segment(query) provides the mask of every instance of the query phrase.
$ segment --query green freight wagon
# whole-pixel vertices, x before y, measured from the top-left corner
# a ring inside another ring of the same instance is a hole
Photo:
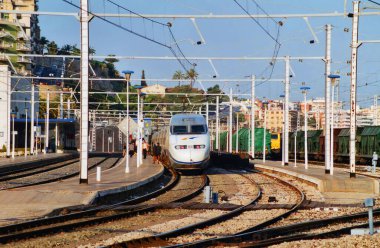
[[[239,136],[238,140],[239,144],[238,143],[239,152],[249,152],[251,148],[251,130],[247,128],[241,128],[243,129],[239,129]],[[255,128],[255,153],[259,153],[261,154],[263,149],[264,129],[262,128]],[[271,135],[267,130],[265,139],[266,143],[266,149],[268,153],[270,150]],[[236,131],[232,138],[233,140],[232,146],[235,153],[236,149]]]
[[[360,155],[364,156],[365,157],[372,157],[373,153],[373,152],[380,153],[380,126],[372,126],[370,127],[364,127],[363,131],[361,133],[360,151]]]
[[[226,130],[225,132],[219,133],[219,139],[220,145],[219,143],[220,151],[226,151],[228,150],[227,143],[228,133]],[[216,147],[216,141],[214,141],[214,147]]]
[[[239,152],[249,152],[251,148],[251,130],[247,128],[241,128],[243,129],[239,129],[239,136],[238,140]],[[262,153],[263,143],[263,128],[255,128],[255,153]],[[220,140],[220,151],[227,151],[228,149],[227,142],[228,144],[228,132],[223,132],[219,134]],[[270,150],[270,145],[271,137],[269,132],[267,130],[266,135],[266,147],[268,153]],[[236,150],[236,132],[232,137],[232,144],[233,152],[237,151]],[[214,140],[213,145],[215,150],[216,145],[216,141]]]
[[[343,128],[340,132],[338,136],[338,155],[345,156],[349,156],[349,155],[350,129],[348,128]],[[361,141],[361,135],[364,130],[364,128],[362,127],[358,127],[356,131],[356,151],[357,155],[360,154],[361,154],[361,149],[362,149],[360,145]]]

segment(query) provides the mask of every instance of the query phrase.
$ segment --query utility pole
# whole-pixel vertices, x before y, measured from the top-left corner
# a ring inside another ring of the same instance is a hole
[[[232,131],[233,133],[232,124],[233,115],[232,111],[233,113],[232,100],[233,100],[232,97],[233,97],[232,94],[232,88],[230,88],[230,98],[229,115],[229,140],[228,144],[229,144],[228,148],[228,152],[231,153],[232,153]]]
[[[251,151],[252,159],[256,158],[255,157],[255,75],[252,75],[251,80]]]
[[[80,109],[81,110],[80,119],[80,178],[79,183],[88,184],[88,148],[89,140],[88,135],[89,123],[89,116],[88,111],[89,107],[88,103],[89,99],[89,58],[89,23],[90,19],[88,11],[88,0],[80,0],[80,9],[81,43],[81,72],[80,76],[81,80]]]
[[[285,144],[284,140],[285,128],[285,108],[284,101],[285,95],[281,95],[278,97],[280,97],[282,105],[282,113],[283,111],[282,120],[282,130],[281,135],[282,133],[281,142],[281,150],[282,156],[281,165],[284,166],[285,164]]]
[[[304,153],[305,169],[308,169],[308,133],[307,135],[308,127],[308,122],[307,103],[307,91],[310,90],[310,87],[303,86],[299,89],[301,89],[302,93],[304,96]]]
[[[235,143],[236,147],[236,152],[238,155],[239,149],[239,112],[237,112],[236,115],[236,141],[235,139],[236,145]]]
[[[49,146],[49,124],[50,102],[50,94],[51,93],[47,92],[46,108],[46,112],[45,129],[45,145],[44,154],[46,154],[48,150]]]
[[[34,139],[35,141],[34,130],[35,132],[34,125],[35,101],[35,88],[34,83],[32,78],[31,87],[31,103],[30,110],[31,108],[30,115],[30,120],[31,118],[30,125],[30,153],[31,155],[34,154]]]
[[[219,125],[220,121],[219,123],[219,96],[217,96],[216,99],[216,143],[215,141],[216,145],[216,149],[219,153],[220,152],[219,145],[219,127],[220,129]]]
[[[67,99],[67,117],[69,120],[70,116],[70,109],[71,107],[70,104],[71,106],[70,99]]]
[[[330,172],[330,165],[331,157],[330,159],[331,145],[330,146],[331,139],[330,137],[331,133],[331,128],[330,124],[331,116],[330,112],[331,110],[331,102],[330,104],[331,96],[330,92],[331,84],[331,78],[330,80],[329,76],[331,73],[331,25],[329,24],[325,26],[326,34],[326,39],[325,62],[325,125],[324,129],[325,133],[325,174],[329,174]]]
[[[374,125],[378,125],[378,109],[377,111],[378,107],[378,95],[374,95],[373,113],[374,123]]]
[[[11,77],[10,79],[11,74],[9,70],[5,70],[7,71],[5,72],[7,77],[6,76],[7,88],[7,144],[6,155],[9,159],[10,156],[10,152],[11,136]]]
[[[61,90],[60,95],[60,106],[59,109],[60,111],[59,114],[60,112],[59,117],[61,119],[63,119],[63,94]]]
[[[289,101],[290,81],[290,60],[289,56],[286,56],[285,61],[285,120],[284,145],[285,146],[284,153],[285,151],[284,158],[284,165],[288,167],[289,159]]]
[[[359,10],[359,1],[353,1],[353,10],[354,12],[352,18],[352,33],[351,56],[351,74],[350,97],[350,150],[349,148],[350,154],[350,177],[356,177],[356,163],[355,159],[356,151],[356,104],[357,96],[356,98],[357,82],[357,56],[358,48],[360,45],[358,42],[358,36]]]
[[[28,118],[28,111],[29,110],[25,109],[25,145],[24,156],[27,157],[27,144],[28,128],[27,120]]]
[[[206,119],[207,129],[209,125],[209,104],[207,100],[206,105]]]

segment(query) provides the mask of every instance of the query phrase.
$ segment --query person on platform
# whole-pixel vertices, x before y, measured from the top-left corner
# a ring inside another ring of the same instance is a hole
[[[126,145],[127,144],[123,143],[122,156],[125,157],[126,155]]]
[[[130,145],[129,146],[129,156],[132,157],[133,157],[133,154],[134,156],[136,146],[134,141],[131,141]]]
[[[156,160],[158,163],[157,156],[157,144],[155,143],[154,142],[152,146],[152,150],[151,153],[152,151],[153,160],[153,164],[155,164]]]
[[[158,142],[156,147],[156,151],[157,161],[159,162],[160,161],[161,153],[162,148],[161,147],[159,142]]]
[[[148,149],[148,144],[145,140],[144,138],[142,141],[143,156],[143,157],[145,160],[147,155]]]

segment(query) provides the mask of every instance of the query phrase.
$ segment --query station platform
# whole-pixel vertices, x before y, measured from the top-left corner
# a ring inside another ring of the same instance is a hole
[[[46,161],[51,160],[64,158],[69,157],[74,157],[76,154],[78,157],[78,153],[48,153],[46,154],[40,153],[37,155],[28,155],[27,157],[23,156],[18,156],[14,158],[9,158],[1,157],[0,160],[0,168],[19,166],[20,166],[36,162]]]
[[[264,165],[261,160],[253,160],[255,168],[263,171],[281,175],[288,175],[301,180],[315,187],[321,192],[327,202],[332,203],[362,203],[365,198],[374,197],[379,196],[379,180],[357,174],[355,178],[350,178],[348,171],[341,169],[334,169],[334,175],[325,174],[325,168],[322,166],[313,165],[311,162],[307,171],[302,163],[297,163],[297,167],[294,167],[294,163],[291,163],[287,166],[282,166],[280,161],[266,161]]]
[[[88,184],[79,184],[79,178],[77,177],[57,182],[41,185],[9,190],[0,191],[0,225],[4,225],[33,218],[44,216],[56,209],[72,206],[85,205],[92,203],[97,197],[120,192],[131,190],[148,183],[154,180],[162,175],[164,171],[164,166],[152,163],[152,157],[147,157],[139,168],[136,167],[136,157],[134,156],[130,161],[130,172],[125,174],[125,157],[114,167],[101,172],[101,182],[96,182],[96,173],[89,174],[89,179]]]

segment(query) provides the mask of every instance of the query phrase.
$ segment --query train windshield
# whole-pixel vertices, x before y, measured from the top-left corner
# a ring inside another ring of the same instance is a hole
[[[205,127],[204,125],[192,125],[191,128],[191,132],[192,134],[196,134],[205,133],[206,132]]]
[[[172,129],[172,133],[175,134],[184,134],[188,133],[187,128],[187,126],[173,126]]]
[[[278,139],[278,134],[272,134],[271,137],[271,139]]]

